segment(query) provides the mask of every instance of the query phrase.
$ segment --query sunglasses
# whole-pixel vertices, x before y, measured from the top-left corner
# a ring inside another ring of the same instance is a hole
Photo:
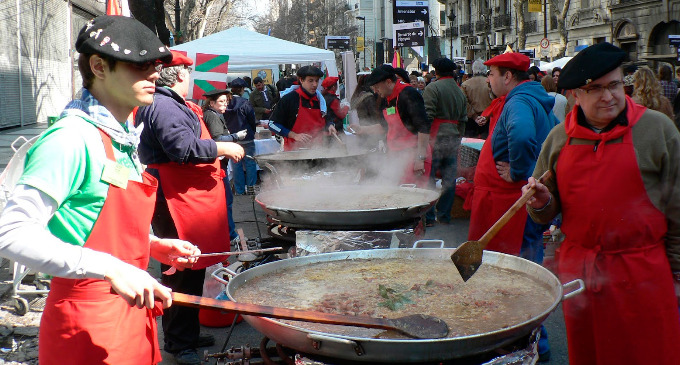
[[[132,67],[140,71],[145,71],[152,67],[158,72],[162,71],[163,66],[162,62],[160,60],[156,60],[154,61],[150,61],[142,63],[131,63]]]

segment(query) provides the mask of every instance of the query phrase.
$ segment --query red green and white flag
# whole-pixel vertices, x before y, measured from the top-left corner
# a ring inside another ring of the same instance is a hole
[[[195,71],[199,72],[203,72],[228,73],[228,66],[229,56],[227,55],[206,54],[202,53],[196,53],[195,66]]]
[[[204,99],[203,94],[211,91],[217,89],[227,89],[226,81],[214,81],[210,80],[194,79],[193,81],[192,98],[196,100]]]

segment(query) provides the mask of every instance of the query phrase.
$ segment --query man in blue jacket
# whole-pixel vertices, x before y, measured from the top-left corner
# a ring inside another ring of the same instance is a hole
[[[532,174],[543,142],[550,131],[558,122],[552,111],[554,100],[538,82],[529,81],[528,69],[530,61],[528,57],[517,53],[507,53],[495,57],[483,63],[491,68],[487,79],[493,93],[501,98],[505,97],[505,103],[495,127],[490,125],[490,136],[484,144],[476,167],[469,234],[469,239],[478,240],[512,205],[521,195],[521,188]],[[527,258],[533,261],[542,262],[542,232],[546,229],[527,218],[527,212],[521,209],[488,244],[487,249],[514,255],[519,255],[523,247]],[[549,348],[543,331],[544,339],[539,345],[539,353],[544,359],[549,356]]]

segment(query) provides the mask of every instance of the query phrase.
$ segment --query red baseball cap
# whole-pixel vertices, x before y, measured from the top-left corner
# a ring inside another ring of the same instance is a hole
[[[530,66],[530,61],[529,57],[517,52],[507,53],[496,56],[483,63],[485,64],[483,65],[490,66],[504,67],[508,68],[521,71],[527,71]]]
[[[337,83],[339,79],[338,77],[334,77],[330,76],[332,77],[327,77],[323,80],[322,84],[322,88],[325,89],[327,89],[331,87]]]
[[[193,65],[194,61],[183,53],[178,51],[172,50],[171,51],[173,57],[171,61],[167,63],[164,63],[164,67],[180,66],[181,65],[185,66],[189,66]]]

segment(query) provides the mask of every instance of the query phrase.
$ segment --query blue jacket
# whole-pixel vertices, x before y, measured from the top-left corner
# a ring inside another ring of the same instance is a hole
[[[242,130],[247,130],[246,138],[242,142],[253,142],[257,124],[255,117],[254,109],[247,99],[238,96],[234,96],[228,105],[224,115],[225,120],[228,130],[232,133],[236,133]]]
[[[547,93],[539,82],[525,82],[515,87],[507,95],[503,109],[492,136],[492,148],[494,161],[510,162],[510,171],[512,180],[516,182],[528,179],[532,174],[543,142],[552,128],[559,123],[552,111],[555,99]]]
[[[145,164],[175,162],[180,164],[191,163],[213,163],[217,156],[216,142],[211,139],[200,139],[201,127],[197,116],[186,104],[183,98],[170,88],[162,87],[157,87],[154,96],[154,100],[151,105],[139,108],[135,120],[135,124],[144,123],[144,127],[140,136],[139,155],[141,162]]]

